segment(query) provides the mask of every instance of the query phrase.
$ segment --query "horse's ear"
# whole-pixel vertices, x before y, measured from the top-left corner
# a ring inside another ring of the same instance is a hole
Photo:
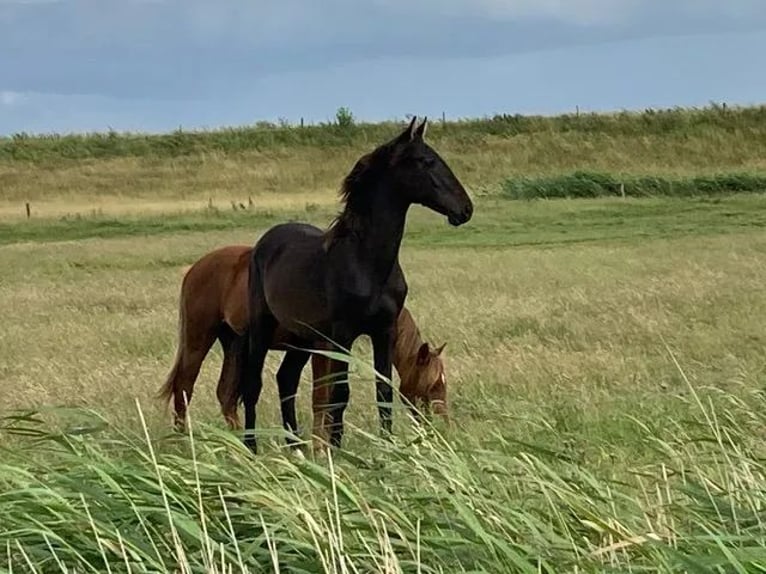
[[[434,355],[436,356],[440,356],[446,346],[447,343],[446,342],[434,350]]]
[[[418,349],[417,358],[417,364],[422,365],[426,364],[429,360],[430,350],[428,343],[424,342]]]
[[[413,116],[409,125],[397,138],[397,142],[402,143],[407,143],[413,140],[415,136],[416,130],[415,126],[416,126],[417,117]]]
[[[415,138],[419,140],[423,140],[424,138],[427,127],[427,117],[424,117],[423,121],[417,128],[415,132]]]

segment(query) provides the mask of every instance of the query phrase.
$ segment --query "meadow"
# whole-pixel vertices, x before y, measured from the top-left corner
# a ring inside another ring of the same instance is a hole
[[[203,367],[192,403],[190,436],[171,433],[169,412],[153,398],[174,360],[178,297],[183,268],[209,250],[230,243],[252,244],[268,225],[295,218],[326,226],[338,209],[336,188],[356,157],[394,132],[395,125],[264,127],[196,134],[15,137],[0,141],[0,492],[0,572],[754,572],[766,569],[766,442],[766,334],[763,327],[766,308],[766,112],[762,109],[712,109],[555,118],[504,117],[433,125],[430,140],[465,183],[476,202],[475,218],[458,230],[420,206],[411,208],[401,259],[411,289],[407,303],[427,340],[445,347],[452,424],[414,425],[397,404],[393,440],[379,439],[368,342],[355,345],[345,448],[323,457],[289,455],[280,434],[275,372],[279,354],[271,353],[259,413],[262,453],[253,458],[224,426],[213,392],[222,358],[216,346]],[[310,430],[308,369],[298,394],[299,423]]]

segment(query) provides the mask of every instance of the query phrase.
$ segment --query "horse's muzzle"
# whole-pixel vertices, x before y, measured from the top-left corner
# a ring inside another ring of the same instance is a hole
[[[469,203],[469,204],[464,207],[462,211],[456,214],[452,214],[448,216],[448,221],[451,225],[455,226],[459,226],[467,222],[472,218],[473,212],[473,205]]]

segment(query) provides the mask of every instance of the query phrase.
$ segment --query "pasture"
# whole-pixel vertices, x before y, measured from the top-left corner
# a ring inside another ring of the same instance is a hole
[[[334,187],[367,144],[358,142],[339,153],[309,146],[240,153],[161,157],[3,159],[0,234],[0,411],[5,417],[0,435],[0,571],[106,571],[124,571],[441,572],[752,571],[766,563],[763,529],[766,353],[766,194],[745,193],[692,197],[511,200],[501,194],[504,177],[567,174],[572,167],[655,175],[693,175],[739,170],[757,173],[763,168],[763,125],[738,130],[707,128],[696,135],[626,135],[624,148],[607,147],[611,134],[490,136],[472,143],[439,134],[436,143],[475,198],[475,219],[457,230],[420,206],[411,208],[400,259],[411,288],[407,302],[426,340],[445,347],[452,427],[415,428],[397,403],[392,443],[379,439],[368,342],[356,344],[344,449],[328,458],[301,460],[284,451],[275,380],[276,353],[269,354],[259,412],[260,454],[254,458],[224,426],[214,394],[221,358],[217,345],[202,368],[191,409],[193,437],[172,434],[170,413],[153,398],[172,364],[177,332],[177,301],[183,269],[215,246],[253,242],[269,225],[292,218],[327,225],[338,208]],[[303,433],[311,429],[308,368],[299,389],[298,416]],[[655,154],[647,140],[674,148],[675,165]],[[36,214],[30,221],[18,216],[20,200],[32,200]],[[731,136],[741,156],[718,144]],[[548,156],[536,157],[529,149],[549,150]]]

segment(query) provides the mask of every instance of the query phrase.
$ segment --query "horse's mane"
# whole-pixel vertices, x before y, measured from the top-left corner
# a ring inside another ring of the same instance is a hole
[[[382,146],[361,157],[355,164],[351,171],[344,177],[339,192],[343,207],[330,224],[325,232],[324,241],[325,249],[329,247],[341,238],[358,231],[371,212],[373,195],[375,190],[374,177],[377,173],[382,153],[385,148]]]

